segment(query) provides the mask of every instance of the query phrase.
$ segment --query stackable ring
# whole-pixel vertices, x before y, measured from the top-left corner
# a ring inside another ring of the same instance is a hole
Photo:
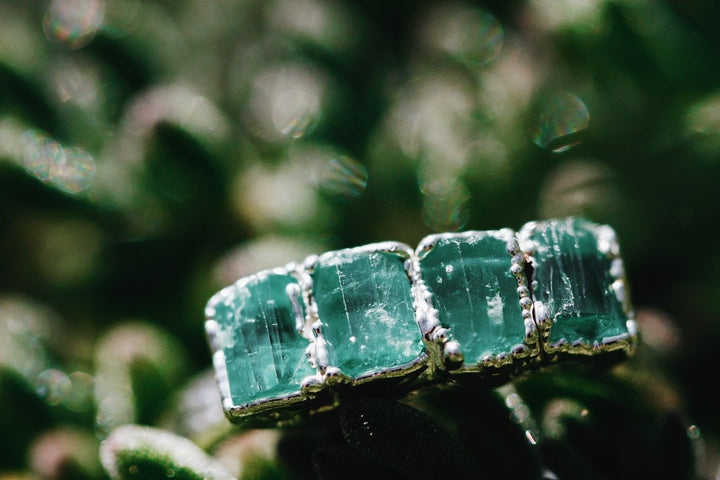
[[[621,358],[631,353],[637,341],[637,330],[628,296],[623,264],[613,228],[574,218],[527,223],[518,233],[509,229],[436,234],[424,238],[415,250],[399,242],[384,242],[311,256],[301,264],[294,263],[243,278],[214,295],[206,305],[206,327],[225,412],[231,421],[253,424],[293,422],[310,413],[333,408],[343,396],[364,393],[400,395],[432,385],[477,384],[495,386],[560,358]]]

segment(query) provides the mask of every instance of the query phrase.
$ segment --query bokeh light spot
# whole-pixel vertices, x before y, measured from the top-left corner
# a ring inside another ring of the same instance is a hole
[[[254,82],[247,114],[249,123],[253,124],[259,136],[272,140],[279,140],[283,138],[301,138],[313,131],[321,116],[321,103],[325,87],[319,73],[309,68],[297,65],[284,66],[286,67],[271,68],[259,73]]]
[[[716,160],[718,151],[720,153],[720,92],[716,91],[702,98],[688,108],[684,117],[687,136],[692,140],[694,146],[709,160]]]
[[[423,208],[423,218],[426,225],[434,231],[456,231],[462,229],[467,222],[469,215],[469,203],[471,196],[467,187],[461,181],[448,178],[439,178],[435,180],[427,180],[422,184],[421,189],[424,195]]]
[[[566,151],[574,145],[578,143],[577,134],[587,129],[590,121],[590,115],[584,103],[579,97],[567,92],[562,92],[550,96],[541,103],[541,111],[539,121],[533,139],[536,144],[543,148],[549,148],[558,153]]]
[[[538,209],[541,218],[553,218],[577,215],[584,215],[593,218],[607,218],[613,213],[619,210],[624,203],[624,198],[618,184],[617,176],[614,171],[604,164],[596,161],[584,159],[579,159],[559,165],[547,175],[541,188]]]
[[[19,296],[5,294],[0,296],[0,369],[8,369],[16,372],[30,383],[34,383],[41,372],[50,368],[48,350],[58,333],[58,319],[53,311],[33,300]]]
[[[50,40],[61,42],[73,49],[77,49],[89,43],[103,23],[104,10],[105,4],[104,0],[54,0],[49,6],[44,18],[43,26],[46,37]]]
[[[277,169],[271,169],[261,165],[256,165],[238,177],[239,184],[236,190],[239,196],[236,203],[246,220],[257,228],[263,229],[268,226],[275,224],[290,226],[300,226],[312,221],[313,213],[317,207],[317,193],[311,185],[307,168],[300,165],[286,164]]]
[[[347,199],[360,196],[366,189],[368,178],[368,174],[367,170],[363,164],[349,157],[343,156],[338,156],[326,162],[321,171],[318,180],[318,185],[321,190],[327,194],[340,199]]]
[[[540,28],[547,31],[572,30],[587,34],[597,32],[602,28],[603,15],[602,15],[606,0],[555,0],[551,1],[537,0],[532,0],[529,4],[532,18]]]
[[[93,377],[85,372],[78,371],[70,374],[69,376],[72,386],[71,390],[66,397],[64,403],[70,410],[77,412],[84,412],[88,411],[93,407],[95,382]]]
[[[289,236],[264,235],[252,239],[234,248],[222,256],[217,262],[213,269],[213,278],[216,284],[221,286],[233,283],[239,278],[253,274],[259,271],[268,269],[291,262],[300,262],[309,255],[327,250],[326,245],[314,239],[296,235]]]
[[[441,50],[462,63],[474,67],[480,66],[494,59],[502,47],[504,36],[504,31],[499,21],[489,13],[466,5],[458,4],[441,4],[430,11],[423,26],[421,34],[431,47]]]
[[[567,426],[569,421],[580,422],[586,422],[590,420],[587,408],[576,400],[569,398],[555,398],[548,402],[544,409],[542,416],[542,429],[544,434],[554,439],[560,440],[564,438],[567,432]]]
[[[360,29],[357,20],[357,12],[353,12],[347,5],[341,2],[327,2],[320,0],[278,0],[269,3],[268,18],[272,25],[306,42],[312,43],[329,51],[346,52],[356,45],[359,40]]]
[[[678,353],[682,345],[682,331],[673,318],[668,314],[659,310],[648,308],[644,308],[637,311],[637,318],[642,336],[642,342],[655,352],[667,356]]]

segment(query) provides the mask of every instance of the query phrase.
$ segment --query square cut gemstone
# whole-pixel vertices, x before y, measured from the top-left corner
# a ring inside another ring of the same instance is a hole
[[[494,231],[474,231],[457,234],[442,234],[425,237],[418,248],[419,263],[423,280],[431,293],[433,306],[437,309],[440,323],[450,330],[453,339],[459,342],[465,358],[465,365],[472,366],[494,357],[510,355],[516,348],[524,345],[526,332],[518,290],[518,281],[511,272],[512,258],[510,251],[515,242],[512,232],[508,230]]]
[[[404,266],[410,255],[409,247],[396,244],[376,244],[369,246],[326,253],[320,257],[311,274],[313,281],[313,294],[321,324],[321,330],[328,345],[329,362],[331,366],[339,367],[344,374],[357,379],[385,371],[399,369],[417,362],[425,350],[420,331],[415,321],[411,291],[411,283]]]
[[[552,323],[547,349],[551,351],[557,348],[588,353],[599,345],[608,344],[629,336],[625,303],[622,267],[614,232],[610,227],[598,225],[580,218],[569,218],[528,224],[522,229],[523,248],[534,255],[534,279],[537,283],[533,291],[535,300],[541,303],[545,310],[542,314]]]
[[[296,329],[296,317],[289,291],[300,292],[297,280],[287,273],[261,272],[224,289],[213,297],[206,308],[206,327],[213,349],[215,364],[227,408],[227,398],[231,398],[231,406],[239,406],[299,395],[302,379],[316,373],[309,363],[305,353],[309,341],[301,336]],[[302,309],[302,299],[294,303]]]

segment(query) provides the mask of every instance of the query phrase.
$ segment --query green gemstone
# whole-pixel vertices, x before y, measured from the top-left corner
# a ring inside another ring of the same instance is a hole
[[[430,236],[420,243],[420,268],[423,280],[432,294],[432,301],[442,325],[450,330],[453,339],[460,343],[467,365],[477,364],[489,358],[510,354],[515,348],[524,344],[526,330],[519,301],[518,284],[515,276],[511,273],[512,257],[508,250],[508,243],[513,241],[511,231],[476,231],[460,234]]]
[[[614,232],[608,226],[600,226],[582,219],[571,218],[537,223],[523,229],[529,232],[530,248],[534,250],[535,266],[534,279],[537,283],[534,289],[535,299],[545,305],[547,316],[553,323],[549,339],[550,346],[563,345],[567,348],[577,347],[583,349],[607,343],[628,334],[627,316],[623,308],[621,286],[617,282],[617,255],[613,253]]]
[[[404,267],[406,256],[388,252],[375,250],[371,247],[343,250],[322,255],[312,273],[313,283],[313,294],[316,302],[323,335],[328,344],[330,366],[339,367],[345,375],[357,378],[400,367],[416,361],[423,352],[423,343],[420,332],[415,320],[411,292],[411,284]]]
[[[305,352],[309,342],[297,332],[293,304],[286,290],[288,285],[298,283],[291,275],[263,272],[224,289],[209,301],[206,315],[217,324],[208,330],[217,349],[223,352],[232,404],[237,406],[299,394],[302,379],[317,372],[309,365]]]

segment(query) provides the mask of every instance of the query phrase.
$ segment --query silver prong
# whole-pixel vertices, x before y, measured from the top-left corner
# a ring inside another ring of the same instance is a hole
[[[448,370],[456,370],[462,367],[464,360],[464,355],[461,350],[460,344],[456,340],[451,340],[444,344],[443,352],[443,356],[445,365]]]
[[[301,393],[306,396],[311,396],[321,391],[324,387],[323,377],[318,374],[314,374],[316,375],[311,375],[304,378],[301,383]]]

